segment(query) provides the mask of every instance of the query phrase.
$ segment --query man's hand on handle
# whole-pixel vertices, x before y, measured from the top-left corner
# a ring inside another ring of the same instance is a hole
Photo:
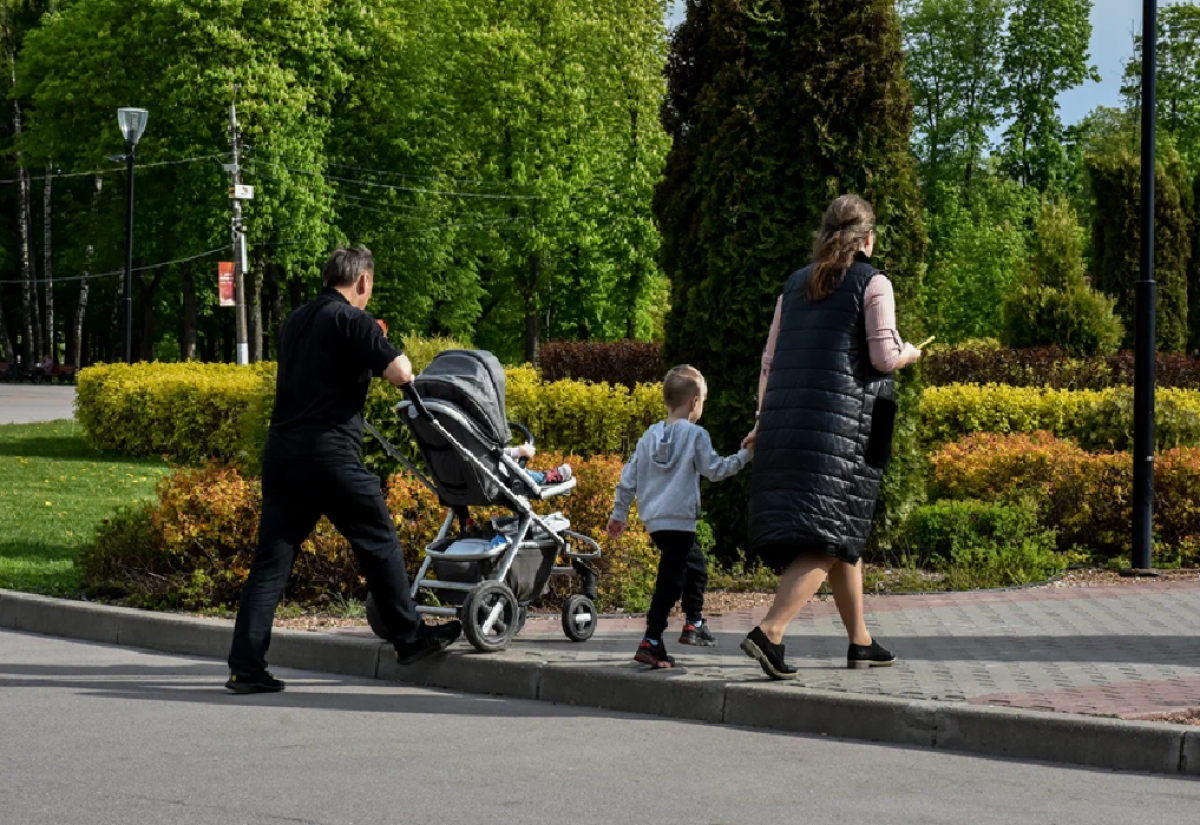
[[[411,363],[406,355],[402,354],[392,361],[384,371],[383,377],[396,387],[401,388],[411,383],[414,378]]]

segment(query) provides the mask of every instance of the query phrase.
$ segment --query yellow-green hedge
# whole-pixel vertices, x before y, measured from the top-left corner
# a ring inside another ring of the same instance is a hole
[[[96,446],[133,455],[164,455],[190,464],[207,458],[244,459],[252,468],[262,446],[273,403],[275,365],[269,362],[248,367],[208,364],[102,365],[86,369],[80,374],[76,413],[89,442]],[[660,385],[640,385],[631,391],[625,387],[572,381],[542,382],[534,368],[508,368],[507,414],[510,420],[526,425],[536,436],[538,448],[588,456],[627,452],[646,427],[665,416]],[[388,437],[409,445],[406,432],[392,411],[402,395],[384,381],[372,382],[365,414]],[[368,465],[386,465],[381,448],[368,438],[365,452]]]
[[[1128,450],[1131,442],[1133,425],[1133,391],[1129,387],[1103,390],[1061,390],[991,384],[985,386],[956,384],[925,389],[921,401],[922,434],[931,444],[942,444],[973,433],[1029,433],[1046,430],[1059,437],[1071,438],[1088,450]],[[1159,449],[1200,445],[1200,390],[1160,389],[1157,394],[1156,415],[1156,441]]]
[[[76,399],[76,416],[89,443],[98,448],[133,455],[165,455],[184,463],[211,458],[233,459],[243,447],[245,416],[253,399],[261,393],[265,374],[274,372],[274,364],[260,364],[246,367],[224,364],[100,364],[80,371]]]

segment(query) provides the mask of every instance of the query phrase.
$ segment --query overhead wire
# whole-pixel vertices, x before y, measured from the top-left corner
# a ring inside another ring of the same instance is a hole
[[[200,253],[186,257],[158,263],[134,267],[132,272],[139,272],[152,270],[178,264],[185,263],[232,249],[232,244],[228,244]],[[105,272],[73,276],[57,277],[52,278],[50,283],[71,282],[110,276],[125,273],[125,268]],[[46,280],[34,280],[17,279],[13,280],[0,280],[0,284],[45,284]]]
[[[91,177],[107,175],[125,171],[123,167],[115,167],[110,169],[65,173],[54,173],[47,175],[29,176],[28,181],[42,181],[48,179],[54,180],[81,177]],[[187,164],[227,157],[229,153],[220,154],[180,159],[136,164],[135,168],[139,170],[144,169]],[[0,179],[0,184],[20,183],[21,177],[9,179]]]

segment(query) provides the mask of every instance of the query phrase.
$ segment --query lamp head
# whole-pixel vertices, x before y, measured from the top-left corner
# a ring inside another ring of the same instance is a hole
[[[119,125],[127,144],[131,146],[136,146],[145,129],[148,118],[148,111],[140,108],[118,108],[118,119]]]

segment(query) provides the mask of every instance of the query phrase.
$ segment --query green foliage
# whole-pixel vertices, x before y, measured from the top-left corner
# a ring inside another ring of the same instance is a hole
[[[960,383],[981,384],[1004,384],[1023,387],[1048,387],[1056,389],[1103,389],[1132,386],[1135,378],[1135,356],[1129,351],[1107,356],[1073,357],[1063,350],[1054,348],[1030,349],[1001,349],[998,341],[991,347],[964,344],[957,347],[935,348],[922,358],[923,375],[928,386],[941,386]],[[1200,390],[1200,358],[1179,354],[1157,353],[1156,379],[1158,387]]]
[[[1004,157],[1014,179],[1041,192],[1062,184],[1069,172],[1058,103],[1060,94],[1089,80],[1098,81],[1099,76],[1094,66],[1089,65],[1092,0],[1012,0],[1004,45],[1003,71],[1006,79],[1004,112],[1012,121],[1005,133]]]
[[[921,432],[929,444],[939,444],[973,433],[1028,433],[1046,430],[1060,437],[1073,439],[1087,449],[1129,449],[1133,433],[1133,390],[1127,387],[1078,391],[996,385],[952,385],[925,389],[921,399]],[[1156,404],[1156,444],[1159,449],[1200,445],[1200,390],[1160,389]]]
[[[1126,345],[1131,345],[1135,322],[1135,283],[1139,279],[1141,239],[1140,218],[1141,189],[1139,156],[1124,148],[1116,148],[1102,154],[1090,154],[1086,160],[1094,197],[1092,284],[1116,299],[1116,310],[1125,325]],[[1168,149],[1159,153],[1155,173],[1155,278],[1158,282],[1157,347],[1168,352],[1183,352],[1189,339],[1188,310],[1188,270],[1195,238],[1192,180],[1177,152]]]
[[[246,367],[224,364],[114,364],[89,367],[79,374],[75,413],[89,446],[133,456],[168,456],[177,461],[193,462],[211,458],[233,459],[242,450],[245,419],[254,399],[261,394],[265,373],[274,371],[274,364],[260,364]]]
[[[213,458],[238,461],[250,473],[257,472],[274,402],[275,363],[265,362],[248,367],[220,364],[171,364],[101,365],[81,371],[76,414],[90,445],[131,455],[165,456],[190,464]],[[665,415],[661,384],[615,385],[567,380],[544,383],[532,368],[508,368],[506,406],[509,419],[527,426],[536,435],[538,448],[588,456],[629,451],[647,427]],[[373,381],[363,414],[391,441],[415,458],[416,444],[393,411],[403,395],[385,381]],[[442,348],[458,348],[449,338],[426,341],[410,338],[406,347],[418,372]],[[385,475],[395,471],[395,464],[373,438],[365,440],[363,460],[370,469]]]
[[[1077,355],[1091,355],[1115,352],[1122,342],[1124,327],[1114,313],[1115,301],[1083,284],[1063,290],[1042,286],[1022,285],[1008,297],[1004,306],[1006,344],[1015,348],[1055,346]]]
[[[137,606],[197,609],[227,608],[235,604],[250,567],[261,513],[261,483],[231,468],[213,465],[178,471],[159,484],[157,500],[124,510],[105,522],[80,559],[88,590],[94,595],[119,598]],[[537,505],[545,513],[558,508],[570,519],[574,530],[604,541],[604,555],[598,560],[600,609],[645,610],[653,589],[657,555],[643,525],[634,518],[620,540],[603,539],[613,489],[621,471],[621,460],[613,455],[587,459],[547,454],[538,456],[534,465],[544,469],[568,459],[576,469],[580,484],[569,498]],[[298,553],[285,597],[288,603],[327,609],[365,598],[365,585],[346,541],[323,519]],[[398,475],[390,480],[387,499],[410,572],[414,574],[424,558],[424,549],[435,537],[446,513],[431,494],[412,477]]]
[[[121,148],[112,117],[116,106],[139,102],[150,109],[149,127],[138,148],[135,266],[188,257],[229,243],[228,175],[219,166],[229,148],[228,111],[236,87],[246,181],[257,188],[246,208],[251,270],[247,285],[252,349],[261,331],[268,359],[281,315],[316,293],[318,265],[336,243],[366,243],[377,258],[375,311],[395,328],[468,339],[519,361],[539,338],[646,339],[660,332],[666,289],[649,201],[668,146],[659,119],[666,32],[660,0],[499,0],[367,0],[361,3],[288,0],[84,0],[62,4],[36,28],[37,12],[20,30],[35,28],[18,54],[16,95],[29,109],[26,164],[39,170],[52,160],[66,172],[107,167],[104,158]],[[198,328],[205,360],[230,359],[231,314],[217,308],[214,256],[135,276],[136,347],[151,359],[162,334]],[[54,185],[58,272],[102,271],[122,266],[124,186],[117,177],[100,195],[97,225],[88,226],[91,180],[71,178]],[[95,350],[118,344],[109,319],[120,304],[115,278],[93,284],[87,327]],[[73,306],[58,287],[60,324]],[[194,163],[150,165],[198,156]]]
[[[1076,215],[1068,203],[1043,196],[1037,226],[1033,238],[1033,271],[1039,283],[1052,289],[1064,291],[1084,286],[1086,282],[1082,232]]]
[[[663,235],[663,264],[673,288],[665,351],[670,362],[694,364],[709,377],[710,394],[705,421],[719,450],[729,453],[752,425],[759,360],[777,296],[789,274],[807,263],[813,230],[830,200],[846,192],[856,192],[874,203],[880,233],[875,263],[889,272],[895,284],[902,332],[916,336],[925,243],[913,158],[909,151],[913,97],[903,75],[903,53],[897,16],[892,2],[835,0],[817,7],[771,0],[750,4],[733,0],[697,0],[688,4],[686,20],[675,33],[668,65],[668,95],[663,118],[673,143],[655,207]],[[721,546],[731,553],[745,534],[746,478],[728,482],[710,492],[706,503]],[[899,455],[891,468],[881,520],[915,493],[909,456]],[[896,445],[908,450],[911,418],[902,414]],[[910,377],[899,390],[903,412],[915,396]]]
[[[969,186],[989,144],[989,133],[999,125],[1004,88],[1002,71],[1005,19],[1010,0],[905,0],[898,5],[903,19],[906,53],[906,74],[912,86],[914,101],[914,147],[920,162],[923,197],[926,208],[939,215],[945,206],[962,208],[960,204],[942,202],[945,194],[955,195],[958,185]],[[930,225],[931,246],[939,251],[943,249],[935,226]]]
[[[537,449],[591,456],[605,454],[628,454],[646,429],[665,415],[661,384],[639,384],[631,390],[624,386],[568,380],[544,383],[532,368],[509,368],[507,372],[506,412],[509,420],[526,426],[535,436]],[[412,458],[419,455],[415,441],[394,412],[394,406],[402,400],[401,393],[384,382],[375,381],[369,391],[365,415],[387,439]],[[395,472],[397,467],[374,439],[368,438],[364,445],[363,460],[367,467],[380,475]]]
[[[1105,558],[1129,553],[1132,497],[1132,460],[1128,453],[1090,454],[1074,444],[1043,433],[1011,435],[977,434],[947,445],[933,455],[931,493],[940,499],[977,499],[1005,503],[1035,504],[1044,529],[1057,528],[1060,550],[1082,549]],[[1154,470],[1156,498],[1155,527],[1156,548],[1188,556],[1200,546],[1200,448],[1191,447],[1162,451],[1156,458]]]
[[[582,341],[578,342],[549,342],[540,349],[539,366],[544,378],[551,381],[570,378],[595,382],[608,382],[633,387],[639,383],[656,383],[662,380],[667,368],[664,363],[661,343],[625,341],[606,343]]]
[[[1074,354],[1089,355],[1115,352],[1122,340],[1125,330],[1114,313],[1114,301],[1093,290],[1087,282],[1084,269],[1083,240],[1076,215],[1068,204],[1043,197],[1037,227],[1033,237],[1032,269],[1006,297],[1004,303],[1004,336],[1008,345],[1015,348],[1055,346]]]
[[[951,579],[950,589],[961,589],[960,579],[968,579],[975,587],[1004,587],[1045,580],[1064,571],[1067,559],[1058,553],[1056,530],[1040,526],[1037,509],[1030,505],[963,500],[950,500],[920,507],[906,520],[900,544],[907,558],[944,573]]]
[[[1180,152],[1193,169],[1200,170],[1200,44],[1200,5],[1193,2],[1167,5],[1160,8],[1157,15],[1157,56],[1156,93],[1159,135],[1175,138]],[[1140,110],[1142,54],[1142,35],[1134,34],[1134,54],[1126,64],[1122,92],[1131,110]]]
[[[932,250],[922,296],[925,322],[930,331],[937,334],[939,343],[952,344],[973,338],[1001,336],[1003,329],[1003,304],[1025,272],[1028,253],[1025,226],[1033,211],[1033,197],[1015,183],[991,172],[977,174],[970,186],[943,184],[938,187],[937,209],[926,212]]]

